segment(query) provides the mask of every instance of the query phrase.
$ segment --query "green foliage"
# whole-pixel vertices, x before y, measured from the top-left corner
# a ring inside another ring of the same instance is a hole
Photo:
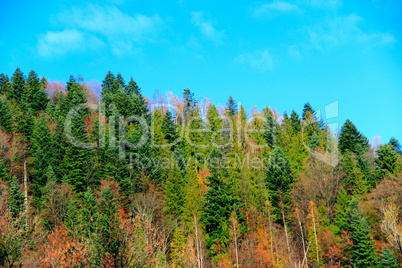
[[[268,115],[265,122],[264,123],[263,128],[264,126],[264,131],[263,136],[269,146],[273,149],[276,145],[276,140],[278,125],[275,119],[272,115]]]
[[[3,180],[8,182],[10,180],[10,176],[8,174],[6,166],[3,159],[0,158],[0,179],[4,179]]]
[[[0,75],[0,95],[8,95],[9,92],[11,88],[11,84],[9,79],[8,76],[2,73]]]
[[[286,155],[280,147],[276,147],[271,154],[269,158],[266,174],[266,184],[270,194],[271,202],[273,209],[273,213],[279,221],[281,213],[281,206],[284,206],[285,215],[290,203],[291,198],[289,194],[290,187],[293,182],[293,177],[291,172],[290,161]]]
[[[293,110],[290,118],[291,123],[293,131],[295,132],[293,133],[297,133],[300,132],[301,128],[301,123],[298,115],[295,110]]]
[[[377,154],[377,158],[375,158],[375,162],[377,166],[377,176],[379,179],[384,178],[385,173],[386,174],[395,174],[396,176],[396,172],[398,169],[398,158],[396,150],[389,144],[385,144],[387,145],[381,145],[376,152]]]
[[[237,103],[236,102],[233,98],[234,97],[230,96],[228,101],[226,105],[228,106],[226,107],[228,116],[232,116],[236,115],[238,111],[237,107]]]
[[[347,229],[350,234],[350,238],[353,244],[347,249],[351,255],[351,262],[354,267],[359,267],[363,268],[368,267],[377,267],[378,264],[377,251],[374,245],[374,241],[371,239],[370,228],[366,220],[363,216],[358,207],[358,199],[352,199],[349,205],[348,210],[348,225]]]
[[[9,133],[11,133],[13,129],[13,119],[11,111],[8,103],[6,99],[0,99],[0,128],[6,132]]]
[[[338,234],[340,234],[343,232],[340,230],[348,230],[349,228],[347,215],[348,217],[348,208],[350,201],[351,201],[349,196],[345,189],[341,187],[338,193],[338,196],[337,201],[335,205],[335,211],[336,215],[334,219],[334,220],[336,224],[339,228]]]
[[[339,149],[342,154],[346,152],[352,152],[355,154],[360,154],[368,150],[369,146],[367,138],[357,130],[356,126],[348,119],[342,127],[339,138]]]
[[[389,249],[388,247],[384,246],[382,250],[381,259],[379,265],[380,268],[398,268],[399,266],[396,258]]]
[[[173,145],[173,144],[176,140],[178,137],[178,135],[175,123],[174,123],[172,115],[170,111],[168,109],[163,116],[162,127],[162,131],[164,134],[165,138],[169,145]],[[172,150],[173,150],[174,146],[171,146]]]
[[[36,73],[32,70],[31,71],[27,79],[26,84],[26,89],[24,93],[23,98],[28,104],[28,105],[32,110],[34,115],[45,109],[49,101],[48,98],[47,94],[43,88],[43,84],[38,77]]]
[[[186,191],[185,190],[187,185],[179,169],[176,167],[170,170],[166,181],[164,187],[165,200],[167,205],[164,210],[168,213],[174,214],[174,215],[178,216],[182,213],[185,200]]]
[[[13,99],[18,103],[22,101],[22,99],[25,89],[25,78],[19,67],[17,67],[16,71],[15,71],[11,80],[12,82],[12,86],[8,97],[9,99]]]
[[[399,142],[394,138],[393,136],[390,140],[389,144],[394,148],[397,154],[401,155],[402,153],[401,146]]]
[[[21,192],[20,190],[20,186],[16,177],[13,177],[9,190],[9,201],[8,199],[9,210],[11,214],[11,215],[15,220],[19,215],[19,213],[23,210],[24,200],[24,196]]]

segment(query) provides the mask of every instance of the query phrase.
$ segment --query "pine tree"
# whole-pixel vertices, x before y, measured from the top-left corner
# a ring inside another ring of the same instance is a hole
[[[298,115],[295,110],[293,110],[290,118],[291,123],[294,133],[296,133],[300,132],[301,128],[301,123]]]
[[[87,176],[90,165],[91,155],[91,149],[85,148],[79,148],[77,144],[69,142],[65,151],[62,167],[66,178],[68,182],[72,185],[74,190],[78,193],[82,193],[87,188],[88,184],[88,180]],[[74,138],[81,142],[88,143],[88,137],[83,120],[84,119],[82,115],[78,114],[72,118],[71,123],[72,134]]]
[[[173,145],[176,140],[178,137],[177,129],[172,116],[171,112],[168,110],[167,110],[164,115],[162,122],[162,132],[164,133],[164,137],[166,141],[167,141],[169,145],[172,145],[171,149],[174,150],[174,146]]]
[[[27,87],[24,93],[23,99],[27,102],[28,106],[33,110],[33,114],[37,114],[38,113],[46,108],[48,102],[49,102],[47,94],[44,89],[44,86],[42,82],[38,77],[36,73],[32,70],[31,71],[27,79],[26,83],[26,87]]]
[[[347,151],[352,152],[356,154],[360,154],[368,150],[369,146],[367,138],[359,132],[354,124],[348,119],[342,127],[341,132],[339,138],[339,144],[338,146],[341,153],[343,154]]]
[[[399,144],[398,140],[394,139],[396,138],[391,138],[389,144],[394,148],[397,153],[397,154],[402,155],[401,145]]]
[[[350,251],[352,259],[352,263],[355,267],[359,267],[363,268],[368,267],[377,267],[378,264],[377,251],[371,238],[370,233],[370,228],[366,220],[363,216],[359,210],[358,205],[358,200],[353,198],[349,205],[348,211],[349,231],[351,240],[353,244],[350,247]]]
[[[8,76],[2,73],[0,76],[0,95],[8,95],[8,92],[9,94],[11,88],[11,84],[9,79]]]
[[[389,249],[388,247],[384,246],[382,250],[381,259],[379,265],[380,268],[397,268],[399,267],[398,262],[396,258]]]
[[[311,105],[310,105],[308,101],[304,106],[302,116],[303,120],[307,120],[310,116],[311,117],[315,116],[315,112]]]
[[[208,108],[207,114],[206,116],[207,122],[206,126],[208,131],[207,137],[207,141],[210,145],[218,147],[222,145],[223,145],[222,129],[223,125],[223,121],[215,105],[211,104]]]
[[[234,97],[230,96],[228,101],[227,104],[227,108],[226,108],[228,116],[232,116],[236,115],[238,111],[237,107],[237,103],[236,102],[233,98]]]
[[[13,177],[9,190],[9,198],[8,203],[11,215],[14,219],[18,217],[20,212],[22,211],[24,203],[24,196],[20,190],[20,186],[16,177]]]
[[[278,125],[275,119],[272,115],[268,115],[265,122],[264,123],[263,128],[264,126],[264,131],[263,136],[267,143],[269,147],[273,149],[274,148],[276,144],[276,140]]]
[[[207,178],[208,182],[206,185],[208,189],[205,195],[204,210],[202,216],[202,221],[204,229],[207,234],[206,241],[207,246],[213,256],[217,254],[226,252],[228,246],[230,242],[230,231],[228,221],[233,210],[235,211],[238,217],[237,220],[240,225],[242,230],[241,233],[244,234],[245,230],[245,218],[239,209],[244,206],[244,205],[238,197],[234,196],[230,186],[224,181],[225,171],[220,165],[210,168],[212,175]],[[218,162],[222,161],[222,155],[218,150],[214,149],[211,153],[210,159],[214,159]]]
[[[13,128],[13,120],[11,111],[8,103],[6,99],[0,99],[0,128],[4,130],[5,132],[10,133],[12,132]]]
[[[0,158],[0,179],[1,179],[7,182],[10,180],[10,176],[8,174],[7,169],[4,163],[4,160]]]
[[[276,147],[269,157],[268,164],[266,174],[266,184],[270,193],[271,203],[273,207],[273,213],[281,223],[280,217],[281,219],[280,204],[282,203],[284,207],[285,213],[290,203],[291,199],[289,195],[290,187],[293,182],[293,177],[291,172],[290,161],[286,155],[280,147]]]
[[[319,146],[320,142],[319,143],[319,138],[316,132],[315,131],[311,139],[310,144],[311,149],[313,149],[313,150],[317,148]]]
[[[169,213],[179,216],[183,211],[183,206],[185,201],[186,189],[186,183],[179,169],[176,167],[170,170],[166,181],[164,187],[165,200],[167,205],[164,210]]]
[[[348,230],[349,228],[347,216],[348,214],[348,207],[351,200],[350,199],[348,194],[345,189],[341,187],[338,193],[339,197],[338,195],[337,201],[335,205],[335,211],[336,215],[334,219],[335,222],[339,229],[336,234],[340,234],[343,232],[340,230]]]
[[[24,135],[26,139],[26,142],[29,142],[31,138],[34,124],[34,118],[31,111],[25,102],[21,102],[18,106],[16,113],[15,120],[17,123],[16,130]]]
[[[387,145],[381,145],[377,151],[376,150],[377,156],[377,158],[375,158],[375,162],[377,166],[377,175],[378,179],[380,179],[384,178],[385,174],[395,174],[397,170],[398,158],[396,151],[390,144],[385,144]]]
[[[178,225],[175,230],[173,237],[173,239],[171,249],[171,260],[174,268],[175,267],[185,267],[185,264],[184,259],[186,255],[186,238],[183,234],[180,227]]]
[[[14,73],[12,79],[11,78],[12,83],[12,87],[10,91],[9,96],[10,99],[14,99],[17,103],[21,102],[23,95],[25,91],[25,79],[23,73],[21,72],[19,66]]]
[[[141,89],[133,79],[131,76],[130,82],[124,88],[125,91],[127,95],[133,95],[133,94],[137,95],[141,94]]]

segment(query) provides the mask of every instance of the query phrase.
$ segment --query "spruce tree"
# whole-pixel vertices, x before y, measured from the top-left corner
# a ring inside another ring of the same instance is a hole
[[[13,129],[13,119],[11,111],[8,103],[6,99],[0,99],[0,128],[6,132],[9,133],[11,133]]]
[[[307,120],[310,117],[315,116],[315,112],[313,108],[312,107],[308,101],[304,106],[302,116],[303,120]]]
[[[202,221],[204,229],[207,235],[205,241],[210,252],[213,256],[219,253],[225,253],[230,242],[230,236],[229,221],[232,211],[235,211],[237,215],[237,221],[242,227],[241,233],[245,233],[245,218],[239,209],[244,206],[244,205],[240,199],[234,195],[230,186],[224,180],[226,172],[223,167],[218,164],[210,167],[212,175],[207,178],[208,182],[206,184],[208,189],[205,195],[204,210],[202,216]],[[222,153],[216,149],[213,149],[211,153],[210,159],[214,159],[213,161],[218,163],[222,161]]]
[[[26,84],[26,89],[24,93],[23,99],[27,102],[28,106],[32,109],[34,115],[45,109],[49,100],[48,99],[47,93],[45,92],[43,84],[38,77],[36,73],[32,70],[31,71],[27,79]]]
[[[135,94],[137,95],[141,93],[141,89],[133,79],[131,76],[130,82],[124,88],[126,95],[131,95]]]
[[[291,198],[289,194],[290,187],[293,182],[293,177],[291,171],[290,162],[287,156],[280,147],[275,147],[269,158],[268,163],[266,174],[266,184],[268,188],[270,194],[271,202],[273,209],[273,213],[281,223],[281,203],[283,203],[285,215],[290,203]]]
[[[21,102],[23,95],[25,91],[25,78],[19,67],[17,67],[16,71],[15,71],[11,80],[12,82],[12,86],[10,91],[9,96],[10,99],[14,99],[17,103]]]
[[[398,262],[396,258],[389,249],[388,247],[384,246],[383,246],[382,250],[381,259],[379,263],[379,268],[397,268],[399,267]]]
[[[301,123],[298,115],[295,110],[293,110],[290,118],[291,123],[293,131],[295,132],[293,133],[298,133],[301,129]]]
[[[232,96],[230,96],[228,101],[226,105],[228,106],[226,108],[228,116],[233,116],[237,114],[238,110],[236,101],[234,100]]]
[[[272,115],[268,115],[263,125],[264,129],[263,135],[262,135],[264,138],[269,147],[273,149],[274,148],[276,144],[276,140],[278,125],[275,119]]]
[[[368,150],[369,146],[367,138],[357,130],[356,126],[348,119],[342,127],[341,132],[339,138],[339,144],[338,146],[341,153],[343,154],[347,151],[352,152],[355,154],[360,154]]]
[[[162,131],[164,135],[165,140],[167,141],[169,145],[173,145],[174,143],[178,137],[177,129],[172,116],[171,112],[168,109],[163,116],[162,125]],[[170,148],[173,150],[174,149],[174,145]]]
[[[387,145],[381,145],[376,152],[377,154],[377,158],[375,158],[375,162],[377,166],[377,178],[380,179],[384,178],[385,174],[395,174],[397,170],[398,161],[398,157],[395,149],[389,144],[385,144]]]
[[[18,217],[20,212],[23,210],[24,200],[24,196],[20,190],[20,186],[16,177],[13,177],[9,190],[9,198],[8,202],[9,208],[11,215],[14,219]]]
[[[185,199],[186,191],[186,183],[179,169],[176,167],[170,170],[166,181],[164,187],[165,200],[167,205],[164,210],[169,213],[179,216],[183,211],[183,206]]]
[[[29,142],[31,138],[34,124],[34,117],[31,110],[25,102],[22,102],[18,105],[16,113],[15,120],[17,123],[16,130],[24,135],[26,139],[26,142]]]
[[[313,149],[313,150],[317,148],[319,146],[320,142],[319,143],[319,138],[316,132],[315,131],[311,139],[310,144],[311,149]]]
[[[348,212],[348,218],[350,238],[353,244],[350,247],[350,251],[352,260],[351,261],[354,267],[364,268],[369,267],[377,267],[378,264],[377,251],[374,245],[374,241],[371,239],[370,228],[366,220],[363,216],[358,207],[358,200],[353,198],[349,205]]]
[[[7,95],[9,93],[11,86],[11,84],[9,80],[8,76],[2,73],[0,75],[0,95]]]
[[[402,153],[401,146],[398,141],[399,140],[396,140],[393,136],[390,140],[389,144],[393,147],[397,154],[401,155]]]
[[[0,160],[0,179],[1,179],[7,182],[10,180],[10,176],[8,174],[6,166],[4,163],[4,161],[1,157]]]

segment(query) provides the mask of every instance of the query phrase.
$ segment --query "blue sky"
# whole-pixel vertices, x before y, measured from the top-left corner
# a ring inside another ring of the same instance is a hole
[[[230,94],[249,110],[256,104],[260,110],[265,106],[274,107],[281,113],[294,109],[300,114],[305,102],[310,102],[314,108],[324,110],[325,105],[339,100],[339,116],[328,121],[342,125],[348,117],[369,139],[380,135],[384,144],[393,135],[402,142],[402,2],[397,0],[357,0],[351,1],[329,0],[261,1],[147,1],[54,1],[3,1],[0,13],[0,71],[11,75],[18,65],[26,75],[32,69],[49,80],[66,81],[71,74],[76,75],[80,74],[87,80],[102,80],[109,69],[114,73],[120,72],[126,80],[133,76],[146,95],[151,97],[157,88],[160,92],[170,91],[179,95],[187,86],[199,97],[209,98],[215,103],[225,104]]]

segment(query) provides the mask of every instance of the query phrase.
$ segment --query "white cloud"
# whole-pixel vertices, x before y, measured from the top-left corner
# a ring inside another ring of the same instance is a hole
[[[89,48],[95,48],[103,45],[103,42],[91,35],[88,35],[74,29],[69,29],[59,32],[54,32],[50,31],[45,34],[39,38],[37,47],[39,55],[43,57],[49,57],[62,55],[71,52],[83,51]]]
[[[239,64],[246,65],[254,69],[257,69],[263,71],[268,70],[272,70],[274,67],[274,63],[272,57],[268,51],[264,50],[265,51],[256,51],[252,53],[247,53],[241,54],[234,59],[234,62]]]
[[[253,14],[254,16],[271,15],[278,12],[285,13],[297,13],[301,12],[301,10],[297,5],[286,2],[280,1],[275,1],[273,2],[268,4],[264,4],[254,9]]]
[[[110,48],[114,54],[125,54],[137,49],[134,48],[136,44],[154,41],[159,27],[162,23],[162,19],[156,14],[152,16],[147,16],[139,14],[130,14],[124,13],[115,6],[103,6],[90,4],[83,7],[74,7],[70,10],[57,14],[54,20],[60,25],[68,29],[73,29],[63,31],[63,33],[69,34],[72,39],[66,40],[65,49],[58,49],[60,53],[73,50],[73,44],[78,43],[80,38],[82,39],[88,36],[98,39],[102,39]],[[38,40],[38,47],[43,47],[44,40]],[[53,32],[48,32],[46,35],[52,36]],[[57,47],[62,47],[64,44],[58,44]],[[56,44],[58,42],[48,42]],[[38,54],[43,55],[43,51]]]
[[[308,29],[308,32],[311,42],[315,48],[319,49],[326,45],[335,46],[349,44],[356,44],[379,45],[386,45],[395,42],[394,37],[388,33],[365,33],[358,25],[364,21],[361,17],[355,14],[350,14],[349,16],[343,17],[338,17],[328,20],[321,24]]]
[[[191,15],[191,22],[200,29],[201,33],[205,36],[216,42],[222,41],[221,40],[224,34],[221,32],[216,30],[213,25],[212,22],[205,19],[204,12],[192,12]]]

